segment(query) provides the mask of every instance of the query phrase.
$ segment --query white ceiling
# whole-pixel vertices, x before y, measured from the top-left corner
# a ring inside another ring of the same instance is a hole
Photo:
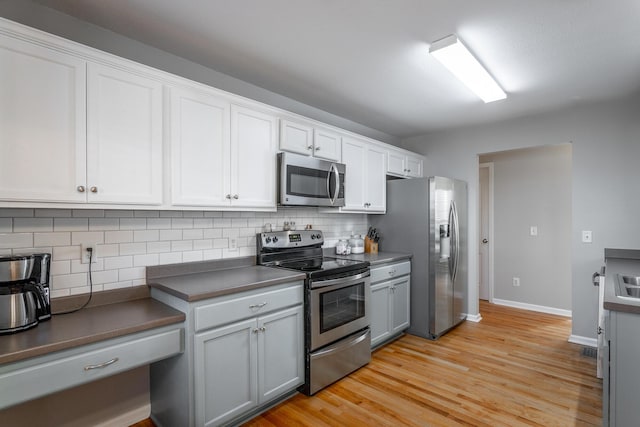
[[[576,103],[625,96],[640,89],[640,0],[483,0],[107,0],[36,0],[44,5],[304,103],[400,138],[426,133],[435,129],[499,120],[558,108]],[[471,93],[428,54],[429,43],[455,32],[487,68],[509,95],[506,100],[485,104]]]

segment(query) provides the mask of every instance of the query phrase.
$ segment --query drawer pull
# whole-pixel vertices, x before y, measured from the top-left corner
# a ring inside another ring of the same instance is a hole
[[[387,273],[392,276],[395,275],[396,271],[395,268],[394,270],[391,270]]]
[[[257,308],[261,308],[268,304],[266,303],[268,302],[261,302],[263,303],[256,304],[252,304],[248,307],[251,309]]]
[[[118,358],[117,357],[102,363],[94,365],[89,365],[84,367],[84,370],[87,371],[96,369],[100,369],[106,367],[115,363],[120,359]]]

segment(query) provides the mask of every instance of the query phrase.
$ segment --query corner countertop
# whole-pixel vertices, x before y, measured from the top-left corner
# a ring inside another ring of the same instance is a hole
[[[372,267],[373,266],[389,263],[402,261],[411,259],[413,254],[405,253],[385,252],[342,255],[337,255],[334,248],[328,248],[324,250],[324,256],[331,257],[349,259],[361,261],[368,261]]]
[[[640,250],[622,249],[612,249],[606,248],[605,253],[606,268],[605,277],[605,284],[603,305],[605,309],[615,311],[640,314],[640,299],[627,297],[620,297],[616,295],[617,278],[617,274],[640,276]]]
[[[158,289],[175,296],[185,301],[192,302],[273,285],[305,279],[306,275],[300,272],[256,265],[243,265],[242,263],[230,264],[209,263],[211,270],[186,273],[183,269],[183,265],[176,265],[176,269],[164,267],[160,277],[153,269],[147,276],[150,287]]]
[[[186,317],[183,313],[155,300],[148,298],[134,300],[84,308],[74,313],[62,315],[55,315],[49,320],[41,322],[34,328],[24,331],[12,334],[0,336],[0,364],[10,363],[63,350],[93,343],[184,321]]]

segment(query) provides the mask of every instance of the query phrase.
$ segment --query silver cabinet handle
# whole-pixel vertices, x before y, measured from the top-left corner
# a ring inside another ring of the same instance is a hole
[[[248,307],[251,309],[256,308],[261,308],[268,304],[266,303],[268,302],[261,302],[263,303],[256,304],[252,304]]]
[[[90,190],[92,193],[96,193],[98,192],[98,188],[96,186],[92,186],[91,188],[90,186]]]
[[[104,368],[115,363],[120,359],[116,357],[112,359],[105,362],[93,365],[88,365],[84,367],[85,372],[86,371]]]
[[[320,147],[318,146],[319,147],[315,147],[315,151],[320,151]]]
[[[394,270],[391,270],[387,273],[392,276],[395,275],[396,271],[395,268]]]
[[[85,187],[81,185],[77,187],[77,191],[81,193],[84,193],[85,191]]]
[[[231,199],[231,195],[229,194],[228,193],[225,197],[227,198],[225,199]]]
[[[266,331],[266,327],[263,326],[259,328],[261,332],[265,332]]]
[[[232,197],[237,200],[239,197],[239,196],[240,195],[236,194]]]
[[[308,151],[309,150],[312,150],[314,148],[312,147],[314,146],[311,145],[307,146]]]
[[[259,331],[259,329],[258,328],[254,328],[252,331],[252,332],[257,334]]]

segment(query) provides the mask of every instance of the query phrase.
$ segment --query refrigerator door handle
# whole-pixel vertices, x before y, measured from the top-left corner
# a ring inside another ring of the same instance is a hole
[[[449,275],[453,283],[455,275],[455,231],[454,206],[453,201],[450,204],[448,219],[448,224],[449,232],[448,236],[449,240],[448,254],[446,255],[448,259]]]
[[[460,249],[459,232],[459,225],[457,207],[454,200],[451,203],[451,211],[453,219],[452,226],[452,236],[454,252],[453,257],[453,268],[452,281],[455,282],[458,271],[458,257]]]

